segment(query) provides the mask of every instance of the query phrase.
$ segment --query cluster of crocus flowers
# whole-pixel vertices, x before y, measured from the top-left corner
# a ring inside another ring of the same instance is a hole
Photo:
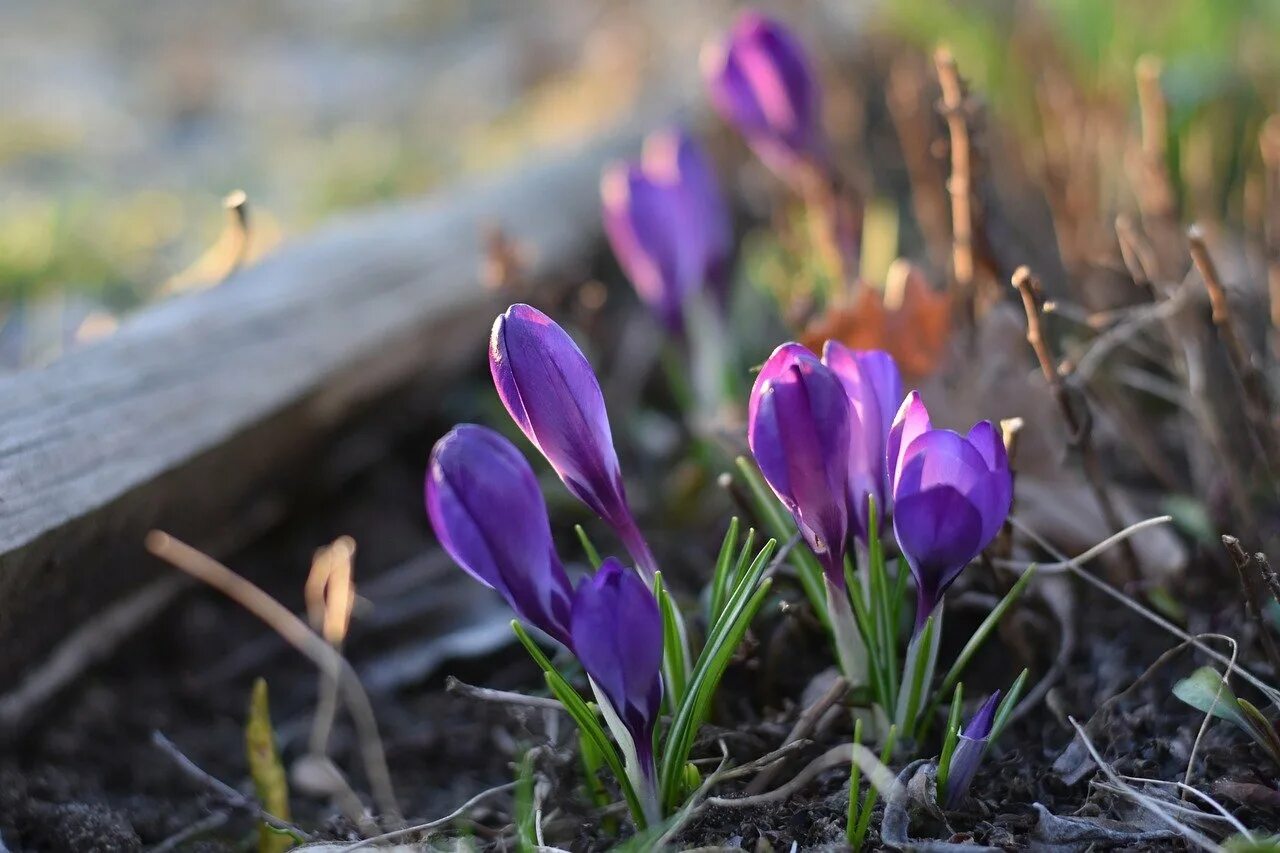
[[[653,743],[663,692],[661,669],[663,658],[662,620],[655,599],[644,582],[613,558],[606,559],[597,572],[573,587],[554,548],[546,507],[529,464],[511,443],[489,428],[466,424],[458,426],[437,442],[431,454],[425,488],[428,516],[443,547],[464,570],[502,595],[522,621],[537,628],[567,647],[581,662],[615,738],[626,757],[629,778],[652,819],[658,812]]]
[[[797,528],[823,568],[827,597],[826,605],[842,668],[855,684],[867,679],[866,625],[856,625],[845,583],[845,559],[851,539],[865,556],[870,545],[877,547],[885,519],[890,516],[899,547],[916,582],[917,636],[963,568],[991,542],[1010,509],[1012,481],[1005,449],[992,423],[983,420],[965,436],[933,427],[917,391],[902,399],[902,381],[892,358],[880,351],[854,351],[828,341],[821,358],[795,342],[781,345],[761,367],[749,403],[749,445],[765,480],[795,520]],[[902,683],[930,680],[935,647],[909,653]],[[903,691],[901,717],[921,699]],[[922,680],[912,678],[923,654],[928,659]]]
[[[730,219],[710,161],[695,141],[684,129],[674,128],[648,135],[640,162],[617,163],[606,169],[600,184],[604,229],[616,259],[639,295],[672,334],[683,334],[690,300],[705,292],[723,308],[728,300],[732,237]]]

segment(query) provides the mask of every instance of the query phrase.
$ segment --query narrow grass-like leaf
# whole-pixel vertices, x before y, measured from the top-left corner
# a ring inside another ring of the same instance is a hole
[[[898,721],[904,734],[909,738],[913,736],[917,719],[929,678],[929,674],[937,648],[935,635],[938,630],[938,611],[928,617],[923,628],[912,641],[909,649],[902,688],[905,694],[899,696],[898,709]]]
[[[776,497],[764,481],[755,463],[740,455],[736,460],[736,465],[747,485],[756,505],[757,511],[773,537],[783,543],[795,533],[795,526]],[[792,550],[790,559],[796,569],[798,577],[816,615],[825,626],[829,622],[825,607],[825,595],[822,579],[822,569],[817,559],[805,545]]]
[[[685,691],[687,677],[683,647],[674,603],[662,580],[661,572],[657,572],[654,581],[654,592],[662,619],[664,659],[667,663],[667,684],[669,707],[674,708],[679,706]]]
[[[278,751],[270,715],[267,682],[259,677],[253,685],[245,731],[246,756],[256,793],[266,812],[284,821],[291,821],[287,776]],[[291,834],[283,834],[261,821],[258,827],[258,853],[281,853],[295,846],[295,840]]]
[[[1278,735],[1274,726],[1259,709],[1246,699],[1239,698],[1238,703],[1245,716],[1249,721],[1253,736],[1260,746],[1269,752],[1273,761],[1280,765],[1280,735]]]
[[[515,822],[519,849],[524,853],[534,853],[538,848],[535,824],[534,793],[535,780],[533,769],[533,750],[524,753],[517,770],[517,784],[515,790]]]
[[[734,590],[756,553],[755,549],[756,532],[755,528],[749,528],[731,572],[728,585],[729,590]]]
[[[1032,564],[1022,574],[1011,588],[986,617],[968,640],[947,672],[926,713],[925,731],[940,701],[955,685],[970,661],[1012,605],[1020,596],[1036,571],[1036,565]]]
[[[1015,680],[997,707],[988,741],[988,749],[998,739],[1022,695],[1030,671],[1024,668]]]
[[[874,635],[873,619],[856,583],[850,562],[846,558],[845,567],[845,576],[846,588],[854,613],[855,620],[867,648],[872,690],[878,703],[884,708],[891,708],[894,694],[889,691],[890,681],[884,671],[884,660]]]
[[[848,838],[850,846],[854,851],[859,851],[864,843],[872,812],[879,796],[879,792],[874,784],[870,786],[859,810],[858,824],[852,836]],[[887,766],[894,749],[898,732],[897,726],[893,724],[890,728],[880,756],[880,763]]]
[[[963,698],[963,683],[958,681],[953,696],[949,716],[937,767],[937,790],[945,791],[947,778],[949,774],[951,761],[958,741],[960,726],[960,721]]]
[[[708,624],[713,624],[720,615],[729,586],[731,571],[733,567],[734,550],[738,542],[740,522],[736,515],[731,520],[720,549],[713,574],[710,591]]]
[[[643,828],[646,822],[643,809],[629,778],[620,755],[595,713],[555,668],[517,620],[512,620],[512,628],[520,642],[543,670],[547,686],[577,725],[581,734],[591,739],[598,754],[610,768],[623,794],[637,827]]]
[[[677,709],[665,741],[659,766],[659,790],[664,807],[673,808],[678,801],[682,774],[698,728],[704,720],[719,682],[747,628],[771,587],[770,581],[761,579],[778,542],[771,539],[765,545],[737,583],[729,597],[723,613],[709,631],[707,642],[692,671],[684,698]]]
[[[579,524],[575,524],[574,529],[585,554],[593,570],[598,570],[602,562],[600,555],[583,527]]]
[[[849,789],[849,798],[847,810],[846,829],[846,837],[849,844],[853,847],[855,839],[855,830],[858,822],[859,810],[859,790],[861,778],[861,765],[856,761],[851,761]],[[857,718],[854,725],[853,742],[857,747],[862,745],[863,722],[861,718]]]

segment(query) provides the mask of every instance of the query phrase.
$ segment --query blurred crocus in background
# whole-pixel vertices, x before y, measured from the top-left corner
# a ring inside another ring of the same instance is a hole
[[[838,342],[829,340],[824,346],[822,360],[840,379],[860,428],[852,433],[848,481],[852,535],[865,548],[869,540],[869,497],[875,500],[877,523],[876,535],[881,532],[890,509],[890,489],[887,456],[887,443],[894,416],[903,398],[903,384],[896,362],[888,353],[880,350],[853,350]]]
[[[722,117],[739,131],[763,162],[787,182],[798,182],[805,171],[827,171],[827,148],[821,125],[821,92],[799,39],[779,22],[756,11],[743,12],[723,39],[708,42],[703,48],[700,63],[712,104]]]
[[[904,401],[891,429],[888,453],[893,467],[893,524],[897,541],[917,583],[917,631],[937,608],[946,590],[964,569],[995,537],[1009,512],[1012,499],[1012,478],[1004,444],[996,427],[989,421],[978,422],[965,437],[951,430],[932,429],[928,413],[918,393],[913,391]]]
[[[862,430],[838,377],[809,350],[794,342],[779,346],[761,368],[749,399],[748,442],[764,479],[792,515],[803,538],[823,566],[828,610],[842,669],[853,684],[863,683],[866,676],[866,649],[855,622],[844,579],[844,560],[849,529],[848,481],[850,450],[854,436]]]
[[[615,256],[638,294],[672,333],[684,333],[688,301],[700,292],[709,292],[722,309],[727,301],[732,243],[729,217],[710,163],[693,138],[680,128],[649,135],[640,163],[618,163],[606,169],[601,182],[604,228]]]
[[[501,594],[520,618],[567,646],[571,645],[570,618],[572,588],[553,546],[546,506],[531,468],[516,448],[498,433],[481,426],[462,423],[439,440],[431,452],[425,487],[426,508],[433,527],[446,552],[469,574]]]
[[[945,785],[944,806],[949,809],[954,809],[962,802],[980,765],[991,735],[1000,694],[998,689],[982,705],[960,732],[955,750],[951,757]]]
[[[537,449],[543,454],[569,490],[613,528],[650,585],[658,565],[637,526],[627,500],[601,388],[588,360],[567,333],[544,313],[524,304],[513,305],[494,321],[489,350],[490,367],[495,386],[509,414]]]
[[[752,9],[742,13],[724,37],[706,43],[699,62],[710,99],[717,112],[740,133],[762,162],[805,200],[816,248],[836,279],[852,289],[859,273],[863,213],[861,202],[845,186],[832,161],[822,122],[822,94],[810,61],[799,39],[781,23]]]
[[[663,656],[662,620],[656,601],[642,581],[613,558],[606,559],[596,573],[580,582],[573,600],[572,633],[575,652],[591,680],[608,723],[624,753],[633,786],[640,796],[651,820],[660,819],[653,748],[655,730],[663,695],[661,672]]]

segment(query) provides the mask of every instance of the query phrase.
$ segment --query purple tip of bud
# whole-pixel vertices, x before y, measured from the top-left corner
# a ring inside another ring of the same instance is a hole
[[[967,437],[948,430],[929,429],[927,412],[914,391],[904,402],[890,435],[889,460],[897,459],[893,493],[895,535],[917,582],[917,631],[962,570],[995,537],[1009,511],[1012,498],[1012,479],[1004,446],[990,421],[976,424]]]
[[[855,351],[835,341],[826,341],[822,361],[839,377],[861,428],[853,434],[850,458],[849,487],[850,515],[856,537],[867,543],[869,532],[868,498],[873,497],[876,503],[878,523],[881,529],[890,510],[890,480],[886,449],[895,412],[902,400],[903,388],[901,376],[895,361],[889,353],[879,350]]]
[[[632,736],[645,768],[651,766],[653,733],[660,710],[662,695],[663,628],[658,605],[648,588],[634,573],[626,571],[615,558],[607,558],[596,573],[582,580],[574,594],[571,626],[575,652],[585,670],[607,698]]]
[[[491,336],[489,354],[491,372],[497,391],[511,417],[552,466],[571,493],[612,526],[647,573],[654,571],[653,558],[638,531],[626,497],[601,388],[588,360],[567,333],[545,314],[525,304],[515,304],[496,319]]]
[[[838,588],[843,588],[843,562],[849,527],[847,486],[851,436],[858,426],[840,380],[808,350],[795,343],[780,346],[761,369],[750,396],[748,435],[750,447],[766,481],[792,514],[806,542],[822,562],[829,579]]]
[[[460,566],[479,581],[497,590],[523,620],[566,645],[570,644],[570,609],[572,589],[553,547],[547,511],[534,474],[520,452],[500,434],[480,426],[465,424],[456,427],[436,443],[431,454],[425,486],[426,508],[433,527],[443,547]]]
[[[961,730],[956,748],[952,756],[945,792],[945,807],[953,810],[962,802],[980,765],[992,728],[1000,694],[997,689],[985,702]]]
[[[755,11],[742,13],[724,40],[705,45],[701,59],[702,71],[713,105],[723,118],[735,126],[770,169],[789,179],[798,167],[807,165],[825,168],[826,154],[821,124],[821,93],[801,42],[782,24]]]

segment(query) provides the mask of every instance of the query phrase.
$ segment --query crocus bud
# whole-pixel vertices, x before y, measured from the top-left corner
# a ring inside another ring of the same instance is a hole
[[[642,164],[618,164],[606,169],[601,182],[604,228],[616,258],[640,296],[674,334],[683,332],[685,301],[703,286],[710,286],[722,304],[726,294],[731,235],[727,212],[709,163],[692,138],[679,129],[652,134],[646,140]]]
[[[515,304],[496,319],[491,336],[489,355],[491,372],[497,391],[511,417],[556,471],[571,493],[612,526],[649,580],[656,569],[654,558],[636,525],[626,497],[601,389],[589,362],[567,333],[545,314],[525,304]]]
[[[988,421],[978,422],[965,437],[949,430],[928,429],[928,414],[914,391],[903,403],[891,432],[890,453],[897,457],[894,479],[894,528],[898,543],[917,582],[917,631],[936,607],[945,592],[968,563],[996,536],[1012,504],[1012,479],[1004,446],[994,425]]]
[[[952,758],[946,780],[945,805],[946,809],[954,809],[962,802],[979,767],[991,734],[1000,694],[998,690],[990,696],[962,729]]]
[[[824,346],[822,360],[840,379],[861,428],[853,432],[848,483],[851,521],[854,535],[864,543],[868,542],[869,529],[868,497],[875,500],[879,533],[890,510],[890,480],[886,449],[894,416],[903,398],[901,375],[892,356],[881,350],[854,350],[829,339]]]
[[[484,584],[498,591],[522,619],[567,646],[571,644],[570,623],[572,588],[553,547],[547,511],[535,477],[526,460],[512,444],[496,432],[481,426],[465,424],[457,426],[437,442],[431,453],[425,487],[426,508],[433,527],[443,547],[463,569]]]
[[[828,581],[843,590],[843,562],[849,526],[847,488],[851,437],[858,424],[839,379],[808,350],[795,342],[779,346],[765,363],[757,377],[749,402],[748,440],[765,480],[792,514],[803,537],[823,565]]]
[[[702,283],[709,287],[722,306],[727,304],[733,241],[732,222],[710,159],[690,134],[679,127],[653,133],[646,138],[642,158],[642,169],[655,180],[678,184],[687,198],[687,207],[692,213],[692,226],[697,235],[700,246]]]
[[[699,61],[713,105],[726,121],[734,125],[765,164],[787,180],[794,180],[804,168],[826,169],[826,147],[821,125],[821,94],[802,46],[796,37],[779,22],[752,10],[741,14],[724,40],[706,44]]]
[[[642,581],[613,558],[607,558],[594,575],[584,578],[575,592],[572,611],[572,634],[575,652],[585,671],[610,705],[632,741],[641,770],[652,784],[654,770],[653,738],[663,693],[661,671],[663,656],[663,633],[661,616],[655,598]]]

